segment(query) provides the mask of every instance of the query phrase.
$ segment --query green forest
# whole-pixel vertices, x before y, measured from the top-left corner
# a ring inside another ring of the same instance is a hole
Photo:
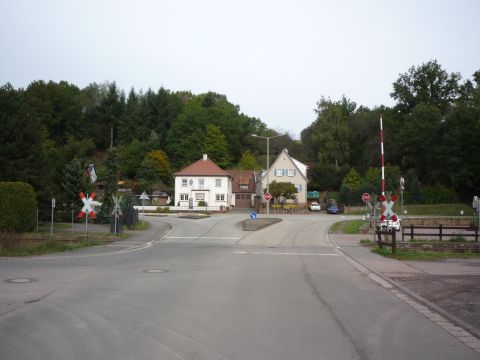
[[[135,191],[173,191],[172,173],[207,154],[223,168],[260,169],[266,165],[266,143],[250,135],[272,136],[278,134],[259,119],[242,113],[239,106],[228,101],[227,96],[213,92],[194,94],[188,91],[175,92],[164,88],[143,90],[130,89],[127,93],[113,82],[98,84],[94,82],[82,89],[65,81],[56,82],[32,81],[26,88],[14,88],[9,82],[0,87],[0,181],[25,181],[34,187],[40,206],[49,207],[52,195],[65,202],[78,202],[78,191],[92,191],[92,186],[83,173],[88,164],[95,164],[99,183],[103,184],[107,197],[120,187],[131,188]],[[270,154],[274,156],[286,147],[291,155],[309,166],[309,190],[337,191],[344,203],[358,203],[362,192],[380,193],[380,139],[379,118],[382,113],[385,132],[386,186],[389,191],[398,192],[400,176],[405,177],[405,193],[407,201],[433,203],[471,200],[472,195],[480,194],[480,71],[465,76],[473,78],[464,81],[460,73],[448,73],[435,59],[410,68],[393,80],[391,96],[395,102],[393,107],[379,106],[371,109],[357,104],[345,95],[336,101],[320,95],[317,104],[313,104],[312,123],[302,131],[300,141],[288,135],[273,139],[270,144]]]

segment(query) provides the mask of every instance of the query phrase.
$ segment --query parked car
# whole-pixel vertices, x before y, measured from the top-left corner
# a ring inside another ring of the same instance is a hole
[[[332,205],[328,205],[326,210],[327,210],[328,215],[329,214],[336,214],[340,213],[340,209],[339,209],[338,205],[334,204],[330,204]]]
[[[400,225],[401,219],[397,217],[397,221],[389,220],[385,220],[381,222],[379,226],[381,230],[386,231],[384,230],[390,229],[394,229],[398,232],[401,228],[401,223]]]
[[[309,210],[312,211],[320,211],[321,209],[321,205],[317,202],[311,202],[309,205]]]

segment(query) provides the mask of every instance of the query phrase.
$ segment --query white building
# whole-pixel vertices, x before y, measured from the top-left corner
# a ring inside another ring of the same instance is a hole
[[[295,185],[297,192],[296,196],[298,203],[307,203],[307,166],[299,161],[290,156],[287,149],[283,149],[276,159],[270,167],[270,171],[268,175],[268,180],[270,185],[273,181],[280,182],[288,182]],[[267,179],[267,171],[263,171],[261,178],[261,187],[258,191],[262,192],[266,189]]]
[[[199,202],[205,202],[208,207],[218,207],[222,206],[229,207],[232,203],[232,183],[231,176],[217,165],[204,154],[203,158],[191,164],[174,174],[175,182],[175,205],[185,207],[199,206]]]

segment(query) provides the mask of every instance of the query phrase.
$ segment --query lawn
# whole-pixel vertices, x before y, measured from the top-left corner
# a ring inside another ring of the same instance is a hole
[[[424,216],[428,215],[445,216],[461,216],[460,212],[463,210],[464,216],[473,216],[473,211],[472,207],[464,204],[457,203],[453,204],[448,204],[414,205],[404,205],[404,209],[408,211],[407,216]],[[401,211],[397,203],[396,208],[396,212]]]

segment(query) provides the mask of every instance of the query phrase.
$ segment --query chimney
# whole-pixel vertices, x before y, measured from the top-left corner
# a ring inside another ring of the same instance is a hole
[[[203,154],[203,161],[207,161],[208,157],[208,155],[207,154]]]

